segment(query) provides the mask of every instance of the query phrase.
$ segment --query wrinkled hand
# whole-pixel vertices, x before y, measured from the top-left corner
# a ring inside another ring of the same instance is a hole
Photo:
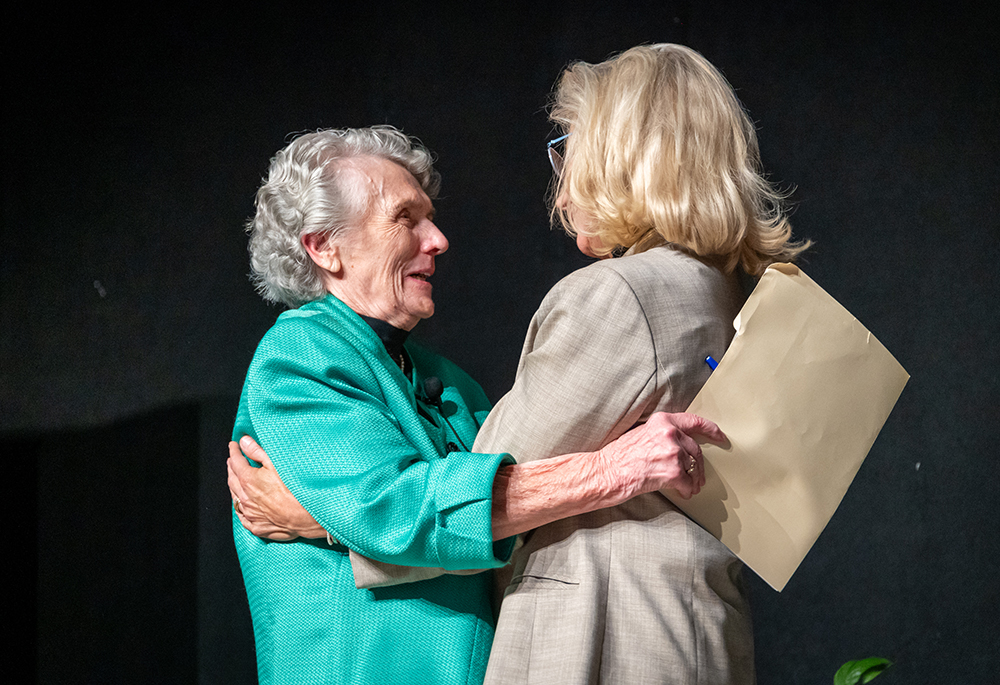
[[[632,429],[600,450],[605,466],[622,489],[626,499],[641,493],[664,489],[674,490],[685,500],[697,494],[705,483],[704,466],[701,447],[693,436],[701,436],[714,443],[725,443],[726,437],[716,424],[693,414],[656,412],[646,423]]]
[[[244,527],[256,536],[273,540],[287,541],[297,537],[314,538],[326,538],[326,532],[294,497],[281,480],[264,450],[250,436],[244,436],[239,443],[229,442],[228,483],[238,518]],[[241,451],[241,445],[247,457],[262,464],[260,468],[254,468],[248,464]]]

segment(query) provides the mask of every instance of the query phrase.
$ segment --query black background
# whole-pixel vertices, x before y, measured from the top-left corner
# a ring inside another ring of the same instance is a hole
[[[802,267],[892,350],[912,378],[833,521],[781,595],[751,578],[760,684],[827,682],[845,660],[879,654],[899,661],[884,683],[971,683],[991,681],[998,669],[997,497],[998,355],[998,132],[1000,113],[997,3],[703,2],[472,4],[452,8],[384,3],[277,3],[265,9],[62,9],[36,3],[9,13],[5,43],[0,338],[0,434],[5,454],[8,554],[25,578],[8,586],[8,602],[35,604],[13,646],[37,663],[39,682],[256,682],[250,622],[230,533],[223,457],[242,379],[257,341],[280,311],[261,302],[248,282],[244,223],[270,156],[297,130],[390,123],[419,138],[438,155],[444,182],[437,221],[452,243],[435,276],[436,317],[416,328],[416,335],[466,368],[496,401],[511,384],[526,324],[549,286],[586,261],[565,236],[548,229],[543,197],[550,174],[543,143],[554,133],[544,114],[549,91],[562,67],[575,58],[595,62],[642,42],[682,42],[700,51],[725,73],[758,126],[765,168],[772,179],[794,191],[796,235],[816,241]]]

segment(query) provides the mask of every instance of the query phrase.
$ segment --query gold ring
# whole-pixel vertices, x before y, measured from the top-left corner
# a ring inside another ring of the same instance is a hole
[[[235,512],[241,515],[244,513],[241,508],[241,504],[240,499],[236,496],[233,503],[233,507]]]

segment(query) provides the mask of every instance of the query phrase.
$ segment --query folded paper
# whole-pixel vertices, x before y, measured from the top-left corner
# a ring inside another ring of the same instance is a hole
[[[668,490],[664,492],[676,505],[725,544],[774,589],[781,591],[835,512],[910,376],[876,338],[851,314],[794,265],[782,264],[769,267],[739,314],[733,343],[687,411],[715,421],[730,439],[726,446],[703,445],[707,485],[687,502]]]

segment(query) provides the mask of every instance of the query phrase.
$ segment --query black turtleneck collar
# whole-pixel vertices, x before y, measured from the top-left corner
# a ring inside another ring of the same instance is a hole
[[[398,360],[400,356],[405,354],[403,346],[410,333],[409,331],[397,328],[384,321],[363,315],[359,315],[372,329],[383,344],[389,355],[394,361]]]

